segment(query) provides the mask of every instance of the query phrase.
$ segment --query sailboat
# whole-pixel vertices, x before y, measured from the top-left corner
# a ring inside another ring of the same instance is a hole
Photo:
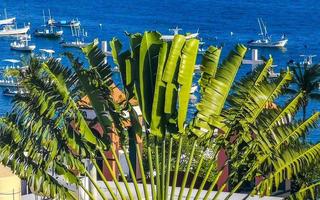
[[[268,35],[267,28],[262,19],[260,18],[258,18],[258,22],[260,30],[260,33],[261,39],[256,40],[252,40],[247,43],[248,46],[255,47],[267,47],[272,48],[276,47],[278,48],[285,47],[288,41],[287,37],[285,35],[281,35],[283,36],[278,40],[274,41],[273,42],[270,35]]]
[[[171,29],[168,30],[174,34],[172,35],[163,35],[159,38],[162,39],[164,41],[171,41],[173,40],[175,35],[179,34],[179,31],[182,31],[182,29],[178,27]],[[187,40],[190,39],[198,37],[199,33],[198,32],[196,33],[187,34],[186,37]]]
[[[76,39],[75,41],[67,42],[63,42],[61,43],[62,47],[66,47],[81,48],[85,47],[90,44],[89,43],[85,43],[84,40],[85,37],[87,37],[87,32],[84,31],[84,29],[82,29],[82,38],[80,38],[81,34],[80,31],[80,27],[71,27],[72,37],[73,35]]]
[[[36,47],[37,46],[33,44],[29,44],[29,41],[31,41],[31,36],[29,35],[24,35],[20,37],[19,36],[18,40],[15,41],[10,44],[10,46],[12,50],[21,51],[29,52],[33,51]]]
[[[77,19],[73,19],[70,21],[63,20],[59,21],[57,21],[53,18],[51,16],[50,9],[49,12],[49,18],[47,22],[48,25],[60,27],[80,27],[81,24],[79,20]]]
[[[28,26],[26,26],[22,28],[17,28],[16,22],[16,18],[15,17],[11,18],[7,18],[7,16],[6,9],[4,10],[5,14],[5,19],[1,20],[0,19],[0,24],[3,28],[0,31],[0,36],[7,36],[18,35],[25,34],[29,31],[30,27]]]
[[[51,24],[50,23],[47,27],[46,23],[45,14],[43,10],[43,16],[44,24],[43,26],[44,28],[40,30],[38,29],[36,30],[34,34],[38,37],[42,37],[54,39],[60,38],[63,34],[63,30],[55,30],[55,26]]]

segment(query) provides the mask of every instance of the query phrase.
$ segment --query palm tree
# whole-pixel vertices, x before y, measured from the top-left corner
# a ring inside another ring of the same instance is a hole
[[[139,102],[148,138],[146,149],[148,157],[147,162],[149,171],[145,170],[141,155],[137,154],[142,176],[141,185],[139,185],[124,142],[121,143],[130,172],[132,181],[127,181],[116,152],[107,135],[114,126],[122,141],[128,140],[128,133],[143,134],[135,112],[128,103],[115,103],[111,96],[111,91],[114,86],[110,66],[104,62],[104,54],[98,49],[96,41],[83,50],[90,66],[86,66],[69,54],[72,70],[53,59],[42,63],[33,59],[27,72],[23,74],[22,84],[29,93],[15,97],[12,112],[0,120],[0,161],[11,168],[14,173],[27,180],[32,189],[43,196],[65,199],[76,199],[74,192],[59,182],[51,175],[51,171],[64,177],[64,181],[81,188],[92,199],[96,198],[82,183],[79,175],[85,175],[97,190],[102,199],[182,199],[184,192],[188,192],[186,199],[212,199],[221,195],[221,191],[229,185],[230,193],[226,199],[241,189],[246,182],[254,180],[256,176],[263,176],[263,180],[257,185],[252,187],[249,194],[270,195],[285,179],[289,179],[303,172],[305,166],[311,166],[319,161],[320,144],[298,149],[293,144],[315,124],[319,117],[318,111],[306,120],[285,123],[285,119],[288,114],[294,116],[299,108],[303,93],[299,93],[284,106],[277,109],[266,109],[266,106],[282,95],[291,79],[291,74],[289,70],[276,80],[267,80],[267,73],[272,64],[272,58],[251,74],[235,83],[235,78],[246,51],[244,45],[237,45],[219,66],[221,48],[210,46],[203,57],[200,83],[201,89],[201,99],[197,106],[197,112],[189,123],[186,119],[196,57],[199,43],[197,39],[186,40],[185,36],[176,35],[172,42],[162,42],[159,32],[146,32],[142,34],[129,34],[130,50],[122,51],[120,42],[115,38],[111,43],[113,59],[120,69],[128,100],[134,96]],[[76,102],[84,95],[88,96],[96,114],[96,121],[101,124],[104,134],[98,135],[91,130]],[[103,152],[110,149],[114,156],[122,181],[118,180],[113,172],[113,183],[106,181],[96,162],[96,155],[100,152],[107,167],[112,169]],[[208,148],[210,151],[210,165],[195,195],[193,193],[199,172],[203,167]],[[96,168],[101,177],[106,190],[102,189],[86,167],[85,160],[89,160]],[[179,166],[182,159],[187,162],[179,191],[176,186]],[[226,167],[230,172],[217,193],[213,192]],[[217,168],[217,156],[223,148],[227,156],[222,168]],[[186,152],[181,144],[190,138],[194,139],[190,152]],[[126,120],[122,112],[128,111],[132,126],[127,129],[123,127]],[[303,196],[318,185],[314,184],[298,192],[297,197]],[[195,172],[191,182],[187,183],[193,161],[197,162]],[[208,189],[203,189],[210,175],[214,177]],[[202,152],[199,160],[194,161],[195,149]],[[173,155],[173,141],[177,141],[178,151]],[[246,168],[246,174],[237,174],[239,168]]]
[[[302,111],[303,109],[303,119],[306,119],[306,113],[308,104],[310,99],[319,101],[320,99],[319,87],[320,79],[320,65],[318,64],[313,64],[309,65],[308,63],[299,64],[301,63],[295,63],[292,61],[288,64],[293,73],[293,87],[287,89],[289,90],[286,90],[290,93],[296,94],[300,91],[303,91],[305,94],[303,100]]]

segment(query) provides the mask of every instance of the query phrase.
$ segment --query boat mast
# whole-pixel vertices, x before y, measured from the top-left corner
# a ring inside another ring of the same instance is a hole
[[[44,27],[46,24],[45,17],[45,13],[43,9],[43,17]]]
[[[48,9],[49,19],[50,21],[51,19],[51,14],[50,9]]]
[[[264,34],[260,20],[260,18],[257,18],[260,30],[260,36],[261,34],[263,41],[265,38],[265,34]]]
[[[174,35],[180,34],[179,33],[179,31],[183,30],[177,26],[175,27],[177,28],[169,29],[169,31],[172,31]]]
[[[74,38],[75,35],[73,30],[73,26],[70,26],[71,30],[71,33]]]
[[[5,7],[4,11],[5,19],[7,19],[7,12]]]
[[[264,33],[266,38],[269,39],[266,26],[261,18],[261,22],[264,29]]]

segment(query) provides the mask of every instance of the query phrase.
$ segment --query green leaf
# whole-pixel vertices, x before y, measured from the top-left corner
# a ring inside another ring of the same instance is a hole
[[[151,118],[152,106],[156,77],[158,61],[158,56],[159,52],[162,42],[160,39],[161,35],[157,32],[145,32],[142,39],[140,47],[139,68],[139,80],[141,104],[140,105],[143,116],[147,124],[151,125]]]

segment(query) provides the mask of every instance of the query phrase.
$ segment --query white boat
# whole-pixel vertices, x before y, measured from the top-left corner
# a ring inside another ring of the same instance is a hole
[[[49,18],[47,22],[48,25],[60,27],[80,27],[81,24],[79,20],[77,19],[73,19],[69,21],[63,20],[59,21],[53,20],[55,19],[51,17],[50,9],[49,11],[48,9],[49,13]]]
[[[272,40],[270,35],[268,35],[267,28],[262,19],[260,18],[258,18],[258,22],[260,30],[260,33],[261,39],[256,40],[252,40],[247,43],[248,46],[253,47],[260,47],[277,48],[281,48],[286,46],[288,41],[287,37],[284,35],[278,40],[274,41]]]
[[[29,52],[33,51],[36,47],[37,46],[33,44],[29,44],[29,41],[31,41],[31,36],[29,35],[25,35],[23,36],[22,36],[17,40],[11,43],[10,46],[12,50],[21,51]]]
[[[11,25],[15,23],[16,19],[15,17],[9,18],[8,19],[6,9],[4,9],[4,13],[5,19],[0,20],[0,26],[7,25]]]
[[[91,43],[86,43],[84,40],[85,36],[86,38],[88,34],[82,28],[82,36],[80,32],[80,27],[71,27],[72,36],[76,38],[76,40],[75,41],[65,42],[61,42],[61,46],[64,47],[69,48],[67,47],[76,48],[81,48],[85,47]]]
[[[0,26],[5,25],[10,25],[15,23],[16,19],[15,17],[11,18],[5,19],[0,20]]]
[[[7,18],[6,8],[4,11],[5,19],[1,20],[0,19],[0,24],[2,27],[2,29],[0,31],[0,36],[5,36],[20,35],[25,34],[29,31],[30,27],[28,26],[26,26],[22,28],[17,28],[16,22],[15,24],[16,19],[15,17],[11,18]]]
[[[55,53],[55,51],[51,49],[39,49],[39,50],[41,53],[41,58],[47,59],[48,58],[52,58],[54,53]]]
[[[55,21],[54,19],[49,19],[47,23],[49,24],[47,25],[51,25],[59,27],[79,27],[81,23],[80,22],[78,19],[73,19],[70,21],[63,20],[59,21]]]
[[[62,42],[61,45],[62,47],[66,47],[66,48],[68,47],[81,48],[85,47],[91,43],[86,43],[82,41],[78,40],[75,41],[67,42]]]
[[[26,26],[22,28],[17,28],[13,25],[5,25],[3,29],[1,30],[0,31],[0,36],[7,36],[22,35],[26,34],[29,31],[30,27],[28,26]]]
[[[171,41],[173,40],[175,35],[179,34],[179,30],[180,31],[183,29],[177,27],[173,29],[169,29],[170,32],[173,32],[173,35],[163,35],[159,38],[162,39],[164,41]],[[187,34],[186,37],[187,41],[189,39],[196,38],[200,35],[199,34],[198,32],[196,33]]]
[[[54,55],[55,51],[51,49],[39,49],[39,50],[41,54],[42,55],[38,56],[38,59],[42,60],[40,61],[45,61],[51,58],[53,58],[53,53]],[[55,58],[56,60],[61,61],[61,58]]]

